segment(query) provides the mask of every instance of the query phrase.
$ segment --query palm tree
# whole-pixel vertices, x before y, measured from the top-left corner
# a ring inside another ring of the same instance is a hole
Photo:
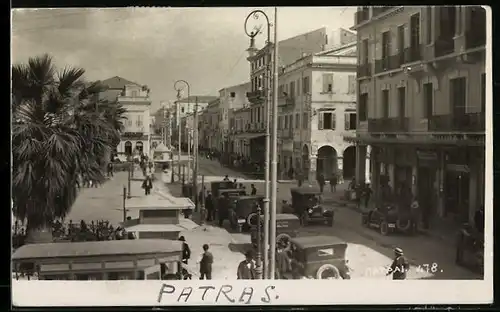
[[[13,157],[12,188],[14,207],[13,212],[18,219],[27,221],[27,242],[46,242],[52,239],[51,230],[53,220],[66,217],[77,196],[76,181],[78,174],[83,174],[96,181],[104,181],[103,163],[107,162],[106,157],[119,136],[118,131],[101,112],[88,109],[95,106],[95,94],[101,90],[94,84],[88,85],[83,81],[84,69],[68,67],[58,71],[48,54],[28,59],[28,63],[14,65],[12,69],[13,117],[12,141]]]

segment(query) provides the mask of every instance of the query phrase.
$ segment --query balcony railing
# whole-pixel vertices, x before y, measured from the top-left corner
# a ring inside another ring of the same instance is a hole
[[[453,38],[440,38],[436,40],[434,47],[434,57],[439,57],[443,56],[448,55],[454,52],[454,42]]]
[[[404,53],[403,62],[402,64],[410,63],[420,61],[422,60],[422,54],[421,45],[417,45],[415,46],[411,46],[404,49]]]
[[[357,73],[358,77],[370,77],[371,75],[371,63],[367,63],[363,64],[360,64],[357,68]]]
[[[247,98],[249,101],[258,100],[264,97],[264,92],[261,90],[254,90],[256,91],[247,92],[246,94]]]
[[[466,32],[465,37],[465,44],[467,49],[471,49],[480,47],[486,45],[486,31],[485,29],[483,30],[478,30],[470,31]]]
[[[290,96],[282,96],[278,98],[278,106],[294,105],[295,103],[295,98]]]
[[[356,12],[355,15],[355,24],[357,25],[362,23],[368,20],[369,20],[369,11],[365,9],[366,10],[361,10]]]
[[[428,127],[428,131],[443,132],[485,132],[485,114],[481,112],[482,113],[475,113],[455,115],[443,115],[433,116],[429,118]]]
[[[377,60],[375,60],[375,72],[376,74],[379,73],[386,71],[390,69],[389,62],[389,57],[387,57]]]
[[[409,131],[409,118],[401,118],[398,117],[394,118],[386,118],[368,119],[368,131],[374,133],[405,133]]]

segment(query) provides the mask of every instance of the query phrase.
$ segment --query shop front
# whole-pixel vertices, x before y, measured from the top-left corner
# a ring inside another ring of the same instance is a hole
[[[437,178],[438,176],[440,164],[439,158],[440,156],[439,152],[435,150],[416,149],[417,167],[416,195],[422,212],[422,220],[424,227],[429,227],[430,220],[434,217],[440,215],[439,209],[439,187]]]

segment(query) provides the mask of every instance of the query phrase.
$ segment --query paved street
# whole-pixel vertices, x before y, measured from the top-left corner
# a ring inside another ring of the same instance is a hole
[[[368,229],[361,226],[360,217],[358,212],[348,207],[335,206],[336,212],[335,223],[333,227],[314,225],[301,229],[300,235],[307,236],[325,234],[337,236],[348,243],[348,258],[353,269],[353,278],[388,278],[381,273],[383,268],[391,263],[391,259],[393,255],[392,249],[397,246],[403,248],[413,266],[408,278],[443,279],[467,279],[480,278],[476,274],[456,266],[454,262],[454,248],[448,244],[422,235],[411,237],[402,235],[382,236],[375,230]],[[202,251],[202,244],[209,243],[215,258],[214,269],[214,278],[221,279],[230,279],[234,278],[236,266],[243,258],[241,252],[249,248],[250,239],[248,234],[235,234],[211,225],[198,227],[194,224],[193,226],[186,226],[186,231],[182,233],[190,244],[193,256],[189,265],[191,271],[196,275],[198,258]],[[88,221],[99,219],[108,220],[113,224],[117,224],[122,221],[122,197],[123,187],[127,185],[127,173],[119,172],[102,186],[98,188],[83,188],[66,221],[78,222],[82,219]],[[237,173],[227,168],[221,167],[216,161],[204,160],[200,162],[200,174],[205,175],[208,180],[229,175],[231,179],[236,178],[250,189],[250,184],[255,182],[259,194],[263,193],[263,181],[253,180],[249,181],[245,180]],[[295,187],[296,183],[278,183],[278,209],[281,209],[281,199],[290,199],[290,188]],[[132,196],[138,196],[142,195],[139,181],[132,181]],[[180,184],[171,185],[165,184],[174,196],[180,196]],[[340,197],[346,186],[340,186],[335,195],[330,195],[327,190],[324,197],[334,199]],[[424,267],[430,266],[435,262],[438,266],[437,272],[433,274],[424,272]],[[163,186],[159,179],[155,186]],[[418,265],[422,270],[417,272]]]

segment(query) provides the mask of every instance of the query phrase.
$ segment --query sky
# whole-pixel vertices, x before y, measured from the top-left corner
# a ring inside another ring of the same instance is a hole
[[[244,31],[245,18],[254,8],[243,7],[235,8],[146,8],[90,9],[17,9],[12,11],[12,63],[25,63],[30,57],[50,53],[58,67],[72,66],[86,69],[85,79],[90,80],[102,80],[117,76],[148,86],[151,90],[152,110],[159,109],[161,100],[167,102],[175,99],[177,93],[173,87],[175,80],[184,79],[190,83],[192,95],[218,95],[218,90],[249,81],[249,65],[246,59],[249,40]],[[279,7],[278,12],[278,41],[326,26],[329,32],[341,27],[348,29],[353,25],[355,7]],[[256,20],[251,18],[248,23],[249,32],[253,27],[264,23],[262,18]],[[264,45],[266,31],[256,39],[258,49]],[[262,8],[273,23],[274,17],[274,8]]]

